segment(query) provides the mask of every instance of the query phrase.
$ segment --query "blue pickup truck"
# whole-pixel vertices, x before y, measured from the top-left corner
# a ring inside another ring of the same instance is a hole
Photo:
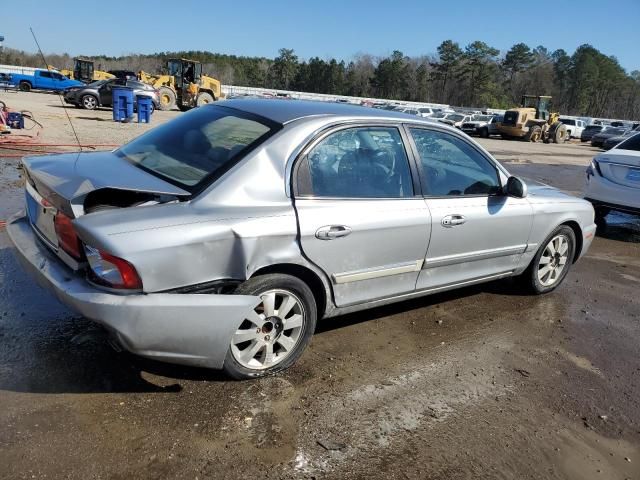
[[[11,84],[16,85],[19,90],[28,92],[33,89],[56,91],[62,91],[69,87],[85,85],[81,82],[76,80],[72,80],[64,76],[58,72],[41,69],[34,69],[28,72],[26,69],[21,73],[9,73]]]

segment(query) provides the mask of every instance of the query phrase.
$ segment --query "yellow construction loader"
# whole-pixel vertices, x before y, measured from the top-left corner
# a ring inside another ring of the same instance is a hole
[[[559,113],[550,113],[549,110],[551,96],[539,96],[523,95],[520,108],[509,109],[505,112],[503,121],[498,123],[497,127],[503,138],[519,138],[526,141],[535,142],[542,140],[546,143],[562,143],[568,139],[566,127],[559,120]]]
[[[74,58],[74,70],[65,69],[59,70],[61,74],[66,76],[71,79],[79,80],[85,83],[90,83],[94,81],[115,78],[115,76],[104,71],[94,69],[94,62],[91,60],[79,58]],[[56,68],[49,66],[51,70]]]
[[[217,79],[202,74],[202,64],[196,61],[185,59],[168,59],[167,64],[167,73],[158,75],[149,74],[143,71],[138,72],[138,80],[151,85],[160,92],[160,110],[171,110],[177,105],[179,109],[183,111],[215,101],[223,97],[220,83]]]

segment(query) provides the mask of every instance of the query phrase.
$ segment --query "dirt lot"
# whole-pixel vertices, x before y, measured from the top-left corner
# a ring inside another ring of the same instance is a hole
[[[215,372],[160,364],[112,351],[97,328],[63,307],[24,274],[11,251],[6,233],[0,229],[0,478],[16,478],[254,478],[515,479],[638,479],[640,474],[640,219],[616,214],[601,228],[589,254],[573,268],[564,284],[552,294],[539,297],[523,296],[511,282],[498,282],[321,322],[309,348],[295,367],[280,376],[249,382],[230,382]],[[586,166],[595,152],[588,146],[531,144],[497,140],[481,141],[514,174],[535,178],[579,195]],[[56,96],[41,94],[0,94],[14,108],[30,110],[46,126],[41,138],[51,143],[72,143],[69,124]],[[118,144],[143,132],[147,125],[110,123],[111,111],[90,112],[68,108],[82,143]],[[22,196],[16,158],[0,158],[0,220],[21,207]],[[157,112],[152,127],[181,113]]]

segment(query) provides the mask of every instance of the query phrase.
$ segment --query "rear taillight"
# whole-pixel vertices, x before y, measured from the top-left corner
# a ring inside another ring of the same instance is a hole
[[[117,289],[142,290],[142,282],[134,266],[125,260],[105,252],[89,246],[85,246],[85,253],[91,272],[91,279],[97,283],[112,288]]]
[[[81,251],[80,242],[71,220],[68,216],[61,212],[57,212],[54,218],[54,225],[59,245],[66,253],[77,260],[81,259],[82,256]]]

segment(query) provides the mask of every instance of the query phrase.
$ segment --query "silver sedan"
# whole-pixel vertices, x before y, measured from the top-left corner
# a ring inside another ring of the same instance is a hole
[[[137,354],[165,361],[223,369],[233,378],[257,377],[286,369],[300,357],[320,319],[482,282],[517,276],[532,293],[549,293],[563,281],[571,266],[588,250],[596,230],[591,204],[544,185],[527,183],[511,175],[480,146],[458,130],[401,113],[340,104],[246,99],[220,102],[193,110],[113,151],[24,158],[27,207],[6,225],[21,260],[43,286],[55,293],[62,302],[105,327],[122,347]]]

